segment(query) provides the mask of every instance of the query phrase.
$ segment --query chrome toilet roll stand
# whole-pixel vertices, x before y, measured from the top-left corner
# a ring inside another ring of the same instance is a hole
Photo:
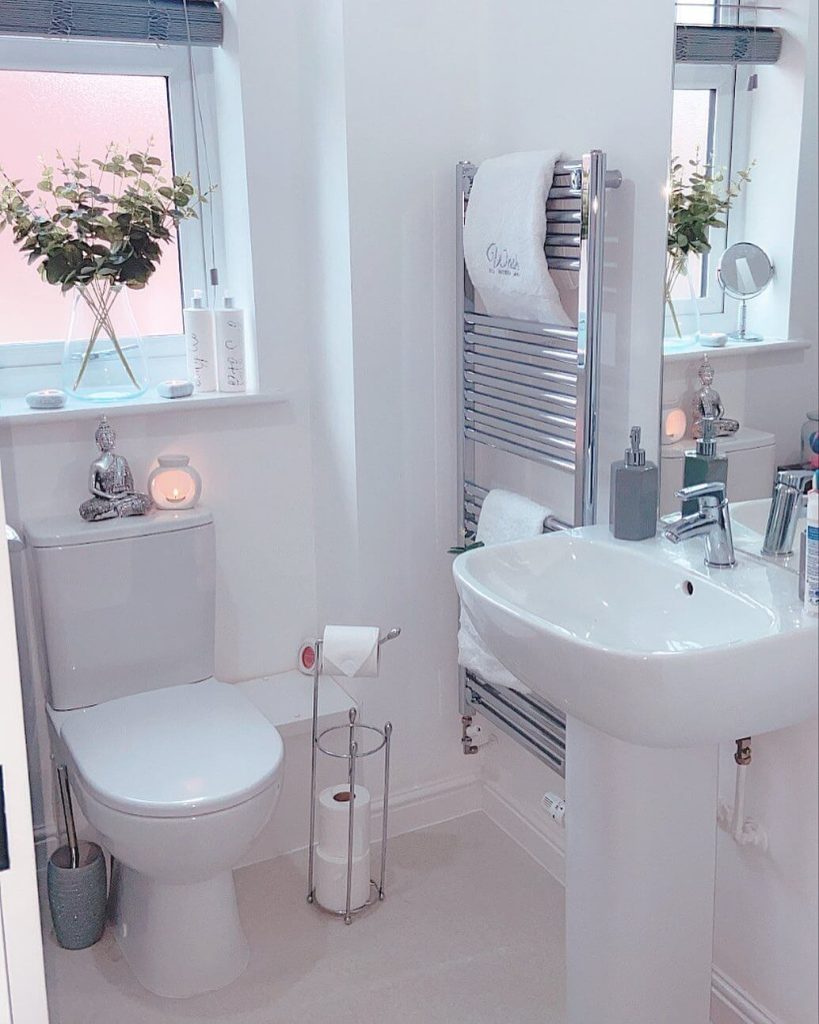
[[[387,845],[390,757],[392,725],[389,721],[381,728],[357,722],[357,709],[350,709],[347,724],[332,726],[318,733],[318,703],[323,641],[319,639],[314,643],[312,725],[310,823],[307,902],[326,913],[343,918],[345,924],[351,924],[354,916],[385,897],[385,881]],[[346,889],[346,903],[344,911],[336,911],[321,905],[317,900],[314,883],[315,835],[317,793],[317,760],[319,752],[329,757],[346,761],[349,786]],[[370,880],[370,893],[367,902],[352,908],[352,886],[355,804],[354,799],[358,760],[378,754],[384,750],[384,785],[382,819],[382,836],[379,881]],[[379,648],[400,635],[401,629],[396,627],[378,639]]]

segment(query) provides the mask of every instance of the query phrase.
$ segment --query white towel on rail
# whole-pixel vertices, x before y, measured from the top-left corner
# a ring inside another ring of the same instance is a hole
[[[488,314],[567,326],[571,325],[548,267],[544,250],[547,226],[546,203],[559,153],[537,151],[510,154],[486,160],[477,169],[469,196],[464,231],[464,255],[469,276]]]
[[[482,504],[476,535],[485,545],[489,545],[538,536],[543,532],[544,521],[551,510],[521,495],[500,489],[493,489],[486,496]],[[531,693],[531,689],[519,680],[495,658],[485,646],[466,608],[462,604],[460,615],[460,627],[458,635],[459,653],[459,664],[471,671],[488,683],[513,689],[525,694]]]
[[[503,543],[537,536],[543,532],[544,520],[552,513],[550,509],[522,495],[502,489],[492,489],[485,497],[481,507],[476,533],[476,540],[488,545]]]

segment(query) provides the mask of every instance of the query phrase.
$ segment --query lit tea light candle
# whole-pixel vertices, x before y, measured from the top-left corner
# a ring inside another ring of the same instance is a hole
[[[667,445],[675,443],[684,437],[687,429],[687,416],[685,410],[679,407],[667,407],[663,409],[663,415],[662,444]]]
[[[189,463],[189,456],[181,454],[170,454],[158,456],[158,465],[149,476],[148,491],[158,509],[183,509],[195,507],[201,495],[202,483],[200,475]]]

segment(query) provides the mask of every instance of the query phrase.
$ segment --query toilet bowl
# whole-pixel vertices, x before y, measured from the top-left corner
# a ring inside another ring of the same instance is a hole
[[[279,797],[283,771],[283,745],[277,731],[236,687],[211,680],[122,698],[87,709],[61,712],[48,708],[53,748],[69,766],[79,806],[114,859],[109,916],[127,962],[140,982],[157,995],[183,998],[227,985],[243,972],[250,954],[239,920],[232,870],[270,818]]]
[[[278,731],[237,687],[214,679],[215,585],[214,530],[211,514],[199,508],[89,524],[72,515],[26,525],[36,573],[47,659],[48,717],[54,757],[67,764],[79,805],[113,859],[109,915],[124,956],[140,983],[159,996],[182,998],[217,989],[232,982],[248,964],[249,950],[241,925],[232,872],[272,815],[282,783],[283,747]]]

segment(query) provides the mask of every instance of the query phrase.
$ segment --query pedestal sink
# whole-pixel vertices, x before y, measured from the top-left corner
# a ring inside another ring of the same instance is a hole
[[[569,1024],[707,1024],[709,1019],[717,801],[717,743],[795,724],[817,713],[817,619],[804,616],[793,572],[740,551],[735,569],[709,570],[704,564],[701,538],[674,546],[660,537],[639,543],[618,542],[601,525],[470,551],[458,557],[453,567],[458,591],[488,647],[514,674],[567,714],[567,955]]]

